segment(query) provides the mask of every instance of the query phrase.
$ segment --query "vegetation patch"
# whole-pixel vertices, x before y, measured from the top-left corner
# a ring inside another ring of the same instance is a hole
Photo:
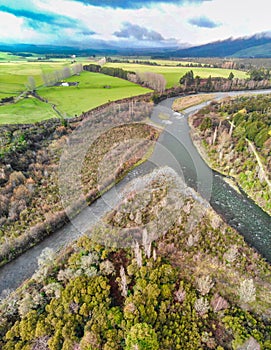
[[[58,186],[58,173],[60,157],[67,140],[71,136],[74,129],[80,126],[80,122],[76,119],[68,123],[58,120],[52,120],[35,125],[7,126],[1,128],[0,178],[1,190],[0,219],[1,263],[3,264],[30,246],[41,240],[66,222],[68,218],[62,204]],[[96,130],[101,127],[105,128],[105,132],[96,139],[87,151],[80,175],[83,180],[83,191],[86,201],[91,202],[99,196],[107,187],[115,182],[124,175],[124,173],[142,159],[160,133],[153,127],[143,123],[136,123],[147,119],[153,105],[149,104],[142,108],[142,103],[133,103],[133,113],[131,113],[129,102],[113,106],[117,112],[112,114],[112,106],[85,117],[82,123],[88,124],[92,134],[96,135]],[[107,161],[105,169],[111,169],[103,174],[99,174],[99,167],[103,161]],[[84,143],[78,145],[77,151],[80,152],[80,147],[87,147]],[[72,181],[73,170],[69,169],[70,181]],[[77,198],[73,198],[71,193],[72,202],[75,207]],[[69,205],[70,211],[79,209]],[[130,142],[134,139],[139,141]],[[120,125],[115,127],[111,125]]]
[[[124,63],[106,63],[105,67],[113,67],[117,68],[118,67],[128,71],[133,71],[137,73],[152,72],[158,74],[162,74],[165,78],[167,83],[165,88],[171,88],[179,85],[179,81],[181,77],[191,69],[190,67],[158,66],[146,65],[132,63],[132,64],[128,63],[122,64]],[[193,66],[193,71],[195,76],[199,76],[202,78],[208,78],[209,76],[216,77],[228,78],[231,71],[232,71],[235,77],[238,78],[243,79],[247,78],[247,74],[242,71],[234,70],[219,68],[207,68],[209,67],[195,68]]]
[[[7,104],[0,106],[0,124],[16,124],[35,123],[44,120],[54,118],[59,118],[59,115],[55,111],[50,104],[43,102],[32,96],[22,99],[15,103]]]
[[[1,318],[1,345],[3,350],[20,349],[113,349],[117,350],[200,349],[236,350],[241,348],[270,349],[271,314],[270,285],[270,268],[253,249],[248,247],[240,235],[224,223],[203,199],[183,183],[171,169],[164,168],[144,177],[140,185],[136,182],[124,193],[125,197],[118,207],[108,213],[94,229],[56,256],[50,249],[45,249],[39,259],[39,268],[30,280],[14,292],[5,291],[0,304]],[[115,232],[128,231],[133,231],[133,245],[124,249],[101,243],[94,238],[112,238]],[[173,213],[171,225],[166,225],[162,217],[164,211]],[[157,225],[149,226],[153,222],[164,225],[162,232]]]
[[[213,102],[208,106],[204,108],[190,118],[192,138],[201,151],[202,154],[212,167],[225,174],[235,177],[239,184],[248,195],[260,206],[267,212],[271,213],[271,181],[270,177],[271,169],[271,144],[270,127],[271,123],[270,114],[270,104],[271,100],[270,95],[260,95],[256,96],[242,96],[235,98],[228,98],[220,102]]]
[[[0,99],[8,95],[17,96],[27,89],[28,80],[30,76],[34,79],[36,87],[42,86],[44,82],[43,83],[42,75],[45,73],[52,73],[58,69],[66,66],[70,66],[70,63],[66,62],[27,62],[8,62],[0,63]]]
[[[37,92],[45,99],[56,106],[64,116],[73,117],[76,115],[80,115],[84,112],[111,101],[119,100],[121,99],[145,94],[151,91],[128,81],[114,77],[98,73],[88,72],[83,72],[78,76],[74,76],[66,80],[68,82],[79,82],[78,86],[69,86],[69,88],[61,86],[49,87],[44,87]],[[105,88],[109,86],[111,88]]]

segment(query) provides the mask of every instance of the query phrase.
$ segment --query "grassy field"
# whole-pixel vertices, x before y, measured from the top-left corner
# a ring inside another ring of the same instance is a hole
[[[33,99],[19,100],[16,104],[10,105],[8,104],[0,106],[0,123],[32,122],[57,116],[51,105],[53,103],[64,117],[73,117],[107,102],[133,96],[139,95],[152,91],[124,80],[100,74],[87,72],[82,72],[80,76],[73,76],[66,81],[79,81],[79,86],[61,87],[43,87],[42,74],[56,71],[61,69],[65,66],[72,67],[70,59],[61,59],[50,62],[28,62],[22,57],[0,52],[0,99],[12,96],[17,97],[23,92],[27,90],[26,86],[30,77],[34,78],[38,93],[50,103],[48,104]],[[107,63],[106,66],[119,67],[128,70],[139,72],[149,71],[165,75],[167,82],[167,88],[178,85],[180,77],[184,75],[187,71],[193,69],[195,75],[203,77],[213,76],[228,77],[231,70],[224,69],[206,68],[177,67],[176,65],[180,63],[186,63],[181,61],[151,60],[161,65],[155,66],[130,63]],[[243,78],[247,75],[243,72],[233,70],[235,77]],[[82,57],[78,57],[78,62],[85,63],[94,63]]]
[[[35,98],[26,98],[18,101],[17,103],[4,105],[5,106],[0,106],[0,124],[5,124],[28,123],[34,123],[39,121],[56,117],[59,117],[57,113],[53,109],[50,104],[45,104],[47,103],[42,102]]]
[[[107,102],[138,95],[144,94],[151,91],[151,90],[143,88],[128,81],[113,77],[97,73],[83,72],[78,76],[74,76],[68,79],[69,82],[75,81],[79,82],[79,86],[73,86],[65,87],[59,86],[39,89],[38,92],[42,97],[55,104],[58,109],[64,116],[71,117],[80,114]]]
[[[158,65],[165,66],[177,66],[178,64],[185,65],[192,63],[196,63],[195,62],[189,61],[176,60],[164,59],[153,59],[146,57],[136,57],[128,59],[130,63],[131,64],[135,64],[134,61],[138,61],[145,62],[147,61],[153,63],[157,63]],[[115,58],[119,60],[127,61],[127,58],[123,57],[113,57],[114,60]],[[78,58],[83,60],[85,59],[83,58]],[[125,63],[127,63],[126,61]]]
[[[225,69],[215,68],[205,68],[183,67],[161,66],[154,66],[138,64],[120,63],[106,63],[106,66],[115,67],[119,67],[126,70],[137,72],[152,72],[160,74],[164,76],[167,81],[167,88],[173,87],[179,84],[180,79],[188,70],[193,70],[195,76],[199,75],[202,78],[207,78],[211,75],[213,77],[222,77],[227,78],[232,70],[235,77],[240,78],[246,78],[247,76],[245,72],[241,71]],[[173,61],[167,61],[170,63]],[[158,63],[160,61],[155,61]],[[166,61],[161,61],[164,63]]]
[[[17,96],[26,89],[26,85],[28,81],[28,77],[32,76],[35,80],[36,86],[41,86],[43,83],[41,74],[54,71],[58,69],[61,69],[65,66],[72,66],[67,62],[5,62],[0,64],[0,99],[4,97],[11,96]]]
[[[19,56],[11,53],[5,52],[0,52],[0,62],[18,61],[25,61],[25,57]]]
[[[29,75],[34,78],[37,88],[39,94],[46,99],[50,104],[43,103],[37,100],[30,99],[26,100],[21,100],[14,104],[8,104],[0,106],[0,124],[21,122],[22,123],[37,121],[57,116],[50,105],[54,103],[63,115],[69,117],[81,114],[83,112],[107,102],[138,95],[152,91],[124,80],[100,74],[86,72],[82,72],[80,76],[73,76],[66,81],[79,81],[79,87],[42,87],[42,73],[52,72],[65,66],[71,66],[68,60],[56,62],[10,62],[0,63],[0,99],[5,97],[18,96],[25,90]]]

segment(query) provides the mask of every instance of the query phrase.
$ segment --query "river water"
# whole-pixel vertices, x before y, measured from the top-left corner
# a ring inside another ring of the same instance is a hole
[[[240,194],[229,185],[222,176],[211,170],[202,159],[192,141],[189,134],[188,115],[207,104],[205,103],[187,109],[181,114],[175,113],[170,109],[175,98],[168,98],[160,103],[155,107],[151,118],[153,122],[161,124],[166,128],[161,135],[149,160],[134,169],[122,180],[89,207],[84,210],[72,221],[34,247],[30,249],[15,260],[0,268],[0,293],[5,289],[12,289],[18,287],[21,283],[32,275],[37,268],[37,259],[44,248],[48,247],[57,250],[73,241],[82,235],[86,229],[95,224],[102,216],[119,203],[121,190],[133,179],[151,172],[154,168],[167,165],[171,167],[184,179],[188,186],[192,187],[208,200],[213,208],[224,218],[226,222],[240,232],[248,243],[257,249],[267,261],[271,262],[271,217],[263,211],[251,200],[244,193]],[[216,93],[216,99],[224,96],[240,94],[241,93]],[[269,89],[252,93],[271,93]]]

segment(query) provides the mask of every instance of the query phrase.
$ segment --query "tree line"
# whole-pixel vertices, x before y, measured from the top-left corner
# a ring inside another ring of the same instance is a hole
[[[56,70],[52,72],[47,72],[42,74],[42,78],[44,86],[48,87],[53,86],[58,82],[59,82],[72,76],[73,75],[80,74],[80,73],[83,69],[83,67],[81,63],[76,63],[78,64],[75,64],[70,67],[66,66],[61,69]],[[36,82],[33,76],[29,76],[26,84],[26,88],[30,91],[34,91],[36,88]]]
[[[251,90],[256,89],[262,89],[270,87],[270,75],[269,71],[262,69],[258,70],[254,70],[250,72],[248,79],[243,79],[235,78],[231,71],[228,77],[229,78],[215,77],[210,76],[206,79],[199,76],[194,76],[193,70],[189,71],[182,76],[179,81],[180,85],[184,92],[191,91],[196,91],[194,92],[203,91],[207,92],[216,91],[225,91],[247,89]]]
[[[94,64],[90,64],[85,66],[84,64],[83,69],[90,72],[100,73],[128,80],[132,82],[154,90],[158,92],[164,92],[166,87],[166,80],[163,75],[151,72],[137,72],[123,70],[122,68],[112,67],[106,67]]]

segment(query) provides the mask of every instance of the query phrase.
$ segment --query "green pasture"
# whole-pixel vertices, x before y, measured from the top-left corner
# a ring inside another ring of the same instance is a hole
[[[73,117],[107,102],[117,100],[128,97],[144,94],[151,91],[128,81],[113,77],[97,73],[83,72],[78,76],[73,76],[67,80],[68,82],[75,81],[79,82],[78,86],[66,86],[43,87],[42,74],[56,71],[61,69],[65,66],[72,67],[70,59],[66,59],[49,62],[28,62],[20,57],[18,58],[23,60],[14,61],[18,56],[0,53],[0,99],[11,96],[18,97],[22,92],[26,91],[26,86],[30,76],[34,78],[36,85],[38,94],[49,102],[45,103],[33,98],[19,99],[17,103],[13,104],[7,104],[0,106],[0,124],[7,123],[30,123],[58,116],[52,108],[53,103],[59,112],[65,117]],[[162,66],[156,66],[128,63],[106,63],[107,66],[118,67],[128,70],[138,72],[152,72],[163,74],[167,81],[167,88],[172,87],[179,84],[179,79],[188,71],[192,69],[195,75],[201,76],[202,78],[211,76],[228,77],[231,70],[226,69],[204,68],[176,67],[177,63],[186,63],[179,61],[153,60]],[[242,78],[247,77],[244,72],[232,70],[235,77]],[[77,58],[78,62],[87,63],[96,63],[85,58]],[[10,62],[6,60],[10,58]]]
[[[0,62],[18,61],[23,61],[27,58],[20,56],[18,56],[18,55],[6,52],[0,52]]]
[[[162,74],[165,78],[167,82],[166,88],[173,87],[179,85],[179,81],[182,76],[188,71],[193,70],[194,76],[198,75],[202,78],[207,78],[211,75],[213,77],[219,77],[228,78],[231,70],[236,78],[245,78],[247,77],[246,73],[242,71],[226,69],[216,68],[208,68],[202,67],[198,68],[190,67],[183,67],[161,66],[155,66],[138,64],[120,63],[106,63],[106,66],[113,67],[118,67],[123,69],[140,73],[141,72],[153,72],[158,74]],[[156,62],[159,63],[159,61]]]
[[[31,76],[35,79],[36,86],[41,86],[43,83],[42,78],[42,74],[54,71],[58,69],[62,69],[66,65],[71,65],[67,63],[63,62],[5,62],[0,64],[0,100],[4,97],[11,96],[17,96],[25,90],[26,90],[26,85],[28,81],[28,77]]]
[[[5,124],[28,123],[32,123],[51,118],[59,117],[57,113],[52,109],[51,105],[46,103],[42,102],[35,98],[24,98],[13,104],[9,104],[0,106],[0,124]]]
[[[162,66],[177,66],[179,64],[184,65],[189,64],[194,62],[188,61],[182,61],[174,60],[158,59],[150,59],[149,61],[153,63],[155,62],[156,63]],[[142,61],[148,61],[148,59],[142,59]]]
[[[78,76],[73,76],[65,81],[72,82],[73,81],[79,82],[79,86],[72,86],[66,87],[58,86],[39,89],[39,95],[56,105],[57,109],[65,116],[72,117],[80,114],[105,103],[109,101],[113,101],[124,98],[144,94],[152,91],[141,87],[128,81],[113,77],[97,73],[87,72],[83,72]]]

